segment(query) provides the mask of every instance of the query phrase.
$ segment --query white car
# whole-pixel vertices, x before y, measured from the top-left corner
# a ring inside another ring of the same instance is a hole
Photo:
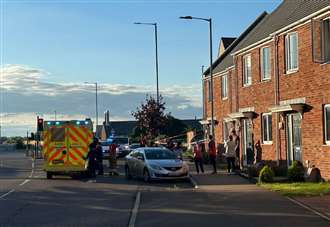
[[[165,148],[155,147],[142,147],[134,150],[128,155],[126,156],[125,171],[126,177],[129,179],[133,177],[143,178],[146,183],[151,180],[160,179],[187,179],[189,176],[189,167],[185,162],[178,158],[176,154],[169,150]]]

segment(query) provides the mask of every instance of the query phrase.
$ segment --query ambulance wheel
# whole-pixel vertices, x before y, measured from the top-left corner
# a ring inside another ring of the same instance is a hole
[[[125,173],[126,179],[130,179],[128,180],[132,179],[132,175],[131,174],[128,166],[126,164],[125,169]]]
[[[47,174],[47,179],[52,179],[53,175],[52,173],[47,171],[46,176]]]

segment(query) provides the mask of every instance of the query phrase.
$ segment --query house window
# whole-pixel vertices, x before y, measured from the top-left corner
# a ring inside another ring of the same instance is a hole
[[[247,55],[243,57],[243,86],[248,86],[252,84],[252,80],[251,63],[251,56],[249,55]]]
[[[225,76],[224,74],[221,78],[221,95],[222,99],[224,99],[228,97],[228,78],[227,73]]]
[[[326,144],[330,145],[330,104],[326,104],[328,105],[325,105],[324,110],[324,120],[325,136],[325,140]]]
[[[264,144],[271,143],[272,141],[272,117],[271,113],[267,113],[262,115],[262,134],[263,142]]]
[[[211,102],[212,100],[212,93],[211,84],[211,80],[208,80],[208,101]]]
[[[285,36],[285,43],[286,61],[286,70],[287,72],[296,71],[298,68],[298,37],[297,33],[291,33]]]
[[[261,73],[261,80],[266,80],[270,79],[271,72],[270,61],[270,49],[269,47],[265,47],[260,50],[260,55]]]
[[[322,45],[321,51],[323,62],[330,62],[330,18],[327,19],[322,21],[321,34],[321,47]]]

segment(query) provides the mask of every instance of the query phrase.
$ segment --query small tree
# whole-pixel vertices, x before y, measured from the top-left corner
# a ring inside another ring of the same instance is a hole
[[[152,140],[157,137],[160,133],[161,127],[162,129],[165,125],[166,123],[165,104],[161,95],[159,99],[159,103],[158,104],[154,97],[147,95],[145,101],[145,103],[142,103],[140,107],[137,107],[136,111],[131,112],[137,122],[137,126],[140,128],[139,131],[142,135],[147,136],[148,139],[152,139]]]

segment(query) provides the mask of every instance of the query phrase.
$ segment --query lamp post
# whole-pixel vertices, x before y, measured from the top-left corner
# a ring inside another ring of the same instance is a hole
[[[96,128],[98,124],[98,83],[96,82],[85,82],[85,84],[94,84],[95,86],[95,99],[96,111],[95,109],[96,117],[95,115],[96,119]]]
[[[159,104],[159,85],[158,68],[158,46],[157,29],[157,23],[148,23],[136,22],[133,24],[139,25],[143,25],[154,26],[155,42],[155,56],[156,78],[156,88],[157,100],[157,104]]]
[[[211,133],[213,137],[214,135],[214,105],[213,86],[213,80],[212,65],[213,61],[212,56],[213,55],[212,50],[212,18],[203,18],[188,16],[183,16],[179,18],[181,19],[192,20],[194,19],[197,20],[207,21],[209,24],[209,46],[210,64],[209,70],[210,72],[210,88],[211,112]]]

